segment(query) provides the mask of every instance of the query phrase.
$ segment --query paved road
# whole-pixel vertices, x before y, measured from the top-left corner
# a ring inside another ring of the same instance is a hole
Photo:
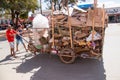
[[[4,39],[0,41],[0,80],[120,80],[119,69],[120,60],[119,56],[120,48],[119,50],[120,44],[119,46],[118,41],[120,41],[120,35],[119,37],[120,31],[120,27],[116,24],[110,24],[106,31],[105,42],[103,54],[103,61],[94,60],[88,59],[79,59],[81,58],[76,59],[75,63],[73,64],[65,64],[60,61],[58,57],[59,56],[44,54],[38,54],[37,56],[33,56],[31,53],[27,52],[26,53],[21,44],[20,49],[22,49],[18,52],[17,53],[18,58],[16,59],[15,59],[9,55],[9,46],[6,40],[4,40]],[[115,48],[116,47],[118,48]]]
[[[108,29],[106,29],[105,42],[103,43],[105,43],[103,52],[104,56],[103,54],[104,66],[105,70],[107,75],[106,80],[120,80],[120,24],[110,24]]]

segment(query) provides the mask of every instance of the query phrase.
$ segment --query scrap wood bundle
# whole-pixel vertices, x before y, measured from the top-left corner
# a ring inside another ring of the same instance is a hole
[[[70,17],[71,26],[77,26],[81,27],[85,26],[85,25],[87,18],[87,13],[85,13],[77,12],[79,13],[73,12],[71,16]],[[62,14],[55,14],[53,18],[55,23],[61,25],[65,27],[68,27],[68,15]]]
[[[87,22],[86,25],[88,26],[92,26],[94,24],[92,22],[93,18],[94,16],[94,19],[95,23],[94,21],[95,25],[94,23],[95,27],[102,27],[103,17],[103,9],[101,8],[96,8],[95,12],[94,10],[88,9],[87,21],[85,22]],[[104,14],[105,18],[104,21],[106,21],[108,17],[106,13],[105,12],[105,16]],[[107,23],[108,22],[104,23],[107,24]]]
[[[70,16],[70,23],[72,27],[76,26],[81,27],[91,26],[91,28],[93,24],[92,21],[94,16],[95,22],[95,27],[102,27],[103,15],[102,16],[103,12],[103,9],[101,8],[96,8],[95,13],[93,9],[89,9],[85,12],[84,12],[77,10],[74,9],[72,12],[72,14]],[[53,19],[55,23],[55,24],[59,24],[63,26],[68,27],[68,15],[65,14],[59,11],[59,13],[54,14]],[[105,21],[106,21],[108,17],[106,13],[105,14]],[[108,22],[104,23],[107,24],[107,23]]]
[[[96,8],[96,10],[92,9],[88,9],[85,13],[85,10],[84,12],[76,9],[73,9],[72,12],[70,10],[69,14],[67,14],[63,12],[60,11],[54,12],[53,13],[54,31],[55,29],[54,33],[54,37],[55,45],[60,44],[58,43],[63,43],[58,46],[60,47],[64,47],[62,48],[70,47],[71,41],[70,33],[72,36],[72,45],[73,45],[75,50],[79,50],[78,51],[75,52],[84,51],[85,51],[85,50],[90,52],[90,53],[92,52],[94,56],[95,53],[98,54],[102,52],[102,35],[103,37],[102,33],[103,19],[103,9],[101,8]],[[94,18],[94,31],[93,28],[93,16]],[[107,19],[107,16],[105,12],[105,19]],[[71,28],[71,34],[70,31],[70,26]],[[82,49],[80,50],[78,49]]]

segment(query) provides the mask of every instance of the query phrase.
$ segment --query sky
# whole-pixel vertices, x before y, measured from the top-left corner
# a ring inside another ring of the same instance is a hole
[[[102,7],[103,3],[105,6],[105,8],[118,7],[120,7],[120,0],[97,0],[98,2],[98,7]],[[45,4],[44,0],[42,0],[42,8],[44,11],[47,7],[46,2]],[[92,3],[95,1],[93,0],[86,0],[86,2],[87,2],[90,3],[88,2]],[[41,0],[37,0],[39,1]],[[39,2],[38,1],[38,3],[39,3]]]
[[[105,7],[105,8],[118,7],[120,7],[120,0],[97,0],[98,2],[98,6],[100,6],[101,7],[104,3]],[[85,0],[88,2],[93,2],[95,0]]]
[[[98,7],[103,7],[103,3],[105,6],[105,8],[118,7],[120,7],[120,0],[97,0],[98,2]],[[42,10],[46,10],[47,6],[47,4],[43,1],[45,0],[42,0]],[[91,3],[95,2],[93,1],[95,0],[86,0],[86,2]],[[34,13],[30,12],[29,11],[28,16],[32,16],[30,15]],[[40,2],[39,1],[41,0],[38,0],[38,5]]]

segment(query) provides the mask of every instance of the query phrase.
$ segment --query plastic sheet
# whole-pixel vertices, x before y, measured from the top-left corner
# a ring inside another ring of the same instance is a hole
[[[48,19],[44,16],[40,14],[37,14],[33,20],[33,28],[49,28],[49,26]]]

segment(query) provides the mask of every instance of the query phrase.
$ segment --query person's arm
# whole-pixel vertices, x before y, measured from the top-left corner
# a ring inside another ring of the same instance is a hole
[[[22,28],[20,34],[24,34],[25,32]]]
[[[8,32],[6,30],[6,39],[8,39]]]
[[[16,34],[17,34],[17,30],[16,32],[13,28],[13,33]]]
[[[19,34],[18,30],[14,31],[16,30],[13,30],[13,35]]]

